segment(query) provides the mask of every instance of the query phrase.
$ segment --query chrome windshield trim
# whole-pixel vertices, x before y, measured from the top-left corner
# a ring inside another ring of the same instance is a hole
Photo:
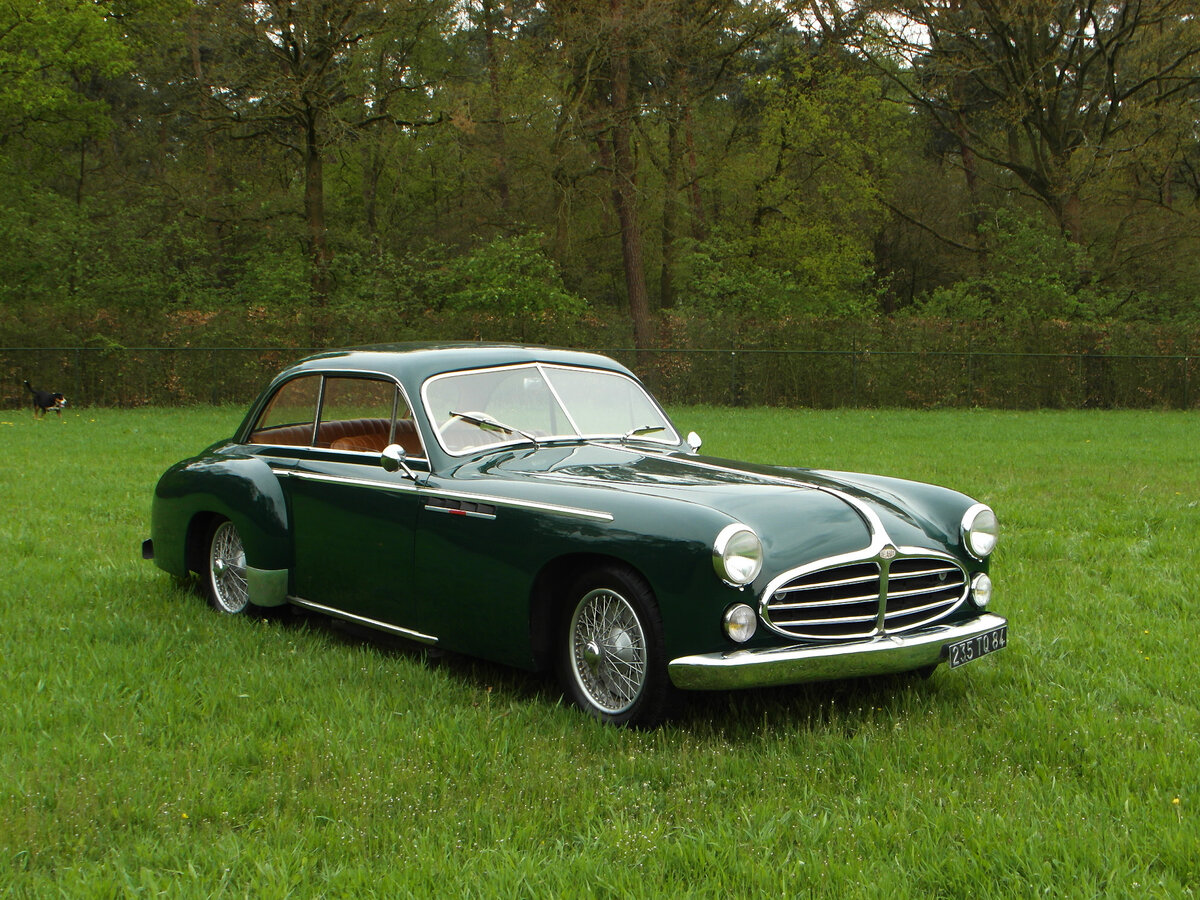
[[[535,363],[553,397],[558,404],[565,415],[571,427],[577,436],[582,434],[581,430],[574,416],[551,379],[546,374],[544,366],[540,363]]]
[[[287,602],[300,607],[331,616],[411,639],[423,643],[434,645],[438,643],[438,638],[418,631],[401,627],[318,603],[293,596],[287,596]]]
[[[611,522],[615,519],[611,513],[596,510],[483,494],[429,488],[406,481],[389,481],[305,472],[289,469],[281,469],[272,467],[271,471],[279,476],[308,481],[356,486],[403,493],[414,493],[424,497],[432,497],[461,500],[501,507],[546,512],[554,515],[600,522]]]
[[[546,383],[547,388],[575,433],[539,436],[538,442],[542,444],[560,442],[586,442],[590,440],[619,440],[623,435],[582,434],[573,414],[563,401],[549,374],[556,370],[594,373],[600,375],[620,378],[638,387],[663,420],[666,432],[674,436],[674,440],[644,438],[640,439],[672,450],[679,444],[680,438],[670,418],[657,400],[640,381],[625,373],[605,368],[534,361],[441,372],[431,376],[422,383],[419,392],[425,415],[437,442],[448,456],[458,458],[524,443],[524,439],[496,441],[456,451],[447,447],[430,404],[428,392],[430,386],[443,379],[488,373],[529,369],[537,371]]]
[[[969,639],[1007,625],[1006,618],[991,614],[982,614],[966,622],[947,625],[935,624],[907,634],[894,634],[827,644],[811,644],[693,655],[676,658],[668,664],[669,677],[677,688],[689,690],[721,690],[778,686],[817,681],[913,671],[946,661],[947,645]]]

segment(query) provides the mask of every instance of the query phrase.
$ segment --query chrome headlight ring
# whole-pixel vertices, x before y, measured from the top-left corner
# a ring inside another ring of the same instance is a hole
[[[975,558],[982,561],[992,553],[998,540],[999,528],[997,519],[993,510],[985,504],[979,503],[969,508],[964,515],[960,526],[962,542],[967,551]]]
[[[752,582],[761,571],[763,560],[762,543],[756,533],[746,525],[734,523],[723,528],[714,541],[713,550],[713,565],[718,577],[732,586],[741,587]]]

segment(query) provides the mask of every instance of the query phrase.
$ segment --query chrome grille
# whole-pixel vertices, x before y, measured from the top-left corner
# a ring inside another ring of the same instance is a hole
[[[949,613],[965,599],[968,585],[965,571],[951,560],[933,557],[901,557],[886,563],[873,559],[798,574],[775,589],[764,608],[764,617],[772,627],[792,637],[812,639],[838,639],[867,637],[877,633],[881,601],[884,605],[883,631],[903,631],[933,622]],[[886,577],[886,596],[880,585]]]

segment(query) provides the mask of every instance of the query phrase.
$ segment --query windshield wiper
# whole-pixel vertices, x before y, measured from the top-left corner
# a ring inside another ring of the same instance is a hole
[[[536,447],[540,446],[538,439],[532,435],[519,429],[505,424],[481,412],[460,412],[450,411],[451,418],[456,418],[475,426],[487,432],[509,435],[517,435],[530,442]]]
[[[662,432],[666,430],[665,426],[646,425],[632,429],[624,434],[621,438],[621,442],[624,443],[631,437],[639,437]]]

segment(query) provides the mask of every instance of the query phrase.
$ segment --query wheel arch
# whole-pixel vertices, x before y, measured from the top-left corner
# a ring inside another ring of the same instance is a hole
[[[534,579],[530,597],[530,640],[536,669],[542,671],[553,667],[555,649],[554,639],[568,600],[567,591],[578,578],[586,572],[606,566],[621,567],[644,582],[651,595],[655,593],[649,579],[637,566],[615,555],[582,552],[567,554],[556,558],[545,565]]]
[[[185,539],[185,564],[190,572],[202,575],[206,565],[206,557],[208,550],[206,539],[215,522],[226,517],[216,512],[210,511],[201,511],[193,515],[188,524]]]

